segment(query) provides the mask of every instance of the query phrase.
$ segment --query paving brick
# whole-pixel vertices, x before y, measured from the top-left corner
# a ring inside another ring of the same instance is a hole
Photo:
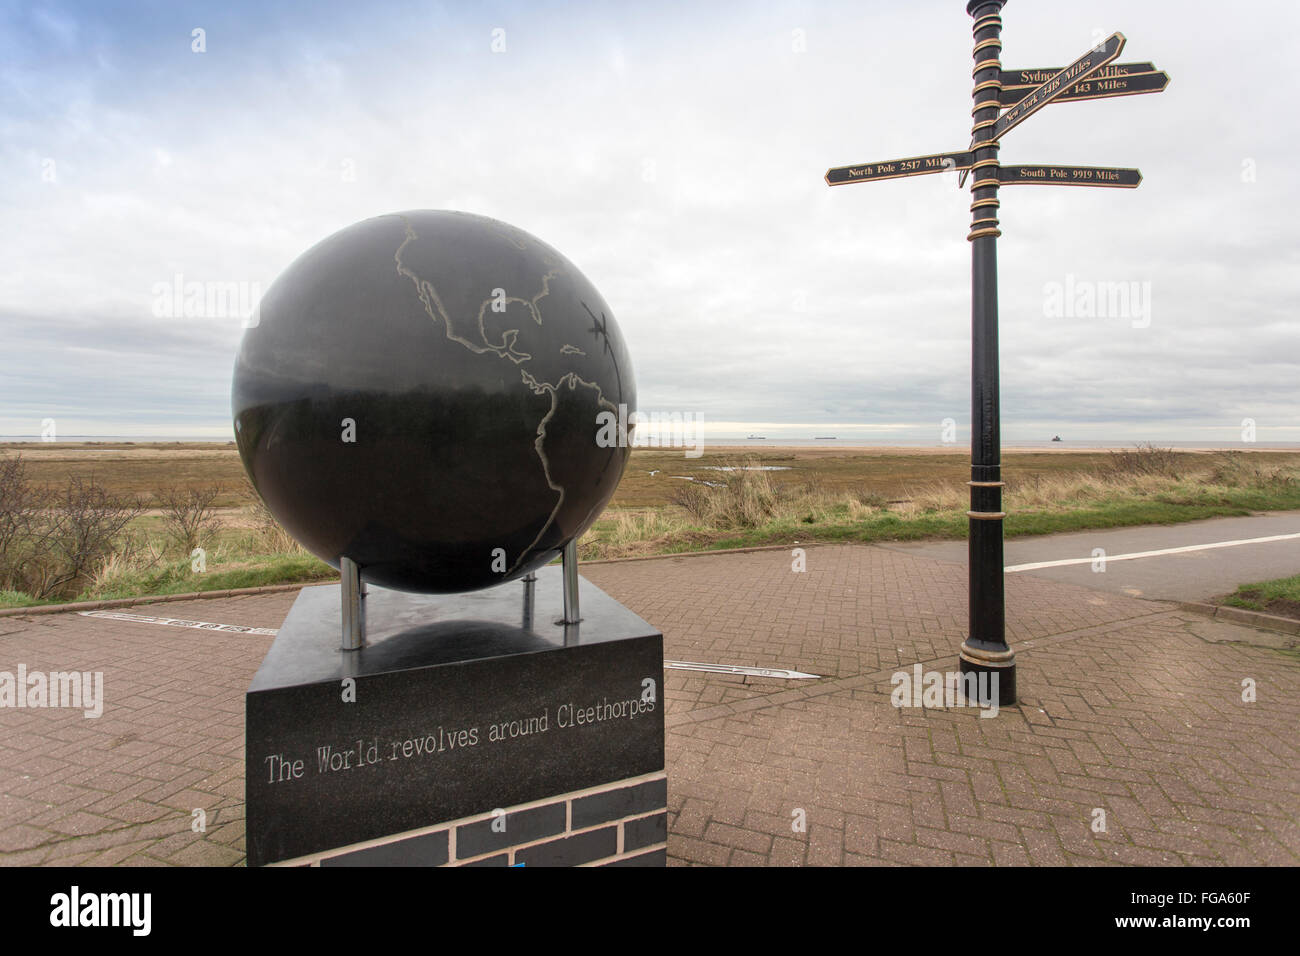
[[[704,839],[709,842],[765,854],[771,849],[772,835],[743,829],[722,823],[711,822],[705,830]]]
[[[685,837],[669,834],[668,851],[671,857],[687,862],[718,866],[725,865],[731,851],[730,847]]]

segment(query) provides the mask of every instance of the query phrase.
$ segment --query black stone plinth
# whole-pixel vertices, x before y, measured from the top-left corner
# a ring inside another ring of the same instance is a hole
[[[567,627],[553,623],[563,614],[560,567],[539,569],[536,583],[512,582],[482,591],[452,595],[419,595],[371,587],[366,602],[367,646],[357,651],[340,651],[340,598],[337,584],[302,590],[246,694],[247,862],[255,866],[296,858],[664,769],[662,634],[585,579],[580,584],[581,624]]]

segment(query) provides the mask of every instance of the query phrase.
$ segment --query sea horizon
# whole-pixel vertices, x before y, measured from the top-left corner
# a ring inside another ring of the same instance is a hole
[[[1275,441],[1171,440],[1152,438],[1054,440],[1030,438],[1007,438],[1000,443],[1003,449],[1036,450],[1088,449],[1095,450],[1120,449],[1149,444],[1176,449],[1243,450],[1300,450],[1300,441]],[[788,437],[777,435],[758,437],[723,434],[700,441],[701,448],[756,448],[772,447],[909,448],[928,449],[969,447],[969,439],[947,442],[930,439],[901,438],[817,437]],[[234,443],[234,437],[221,437],[182,435],[155,436],[129,435],[70,435],[60,435],[55,441],[44,440],[40,435],[0,435],[0,444],[202,444],[225,445]],[[684,447],[634,442],[633,448],[665,450]]]

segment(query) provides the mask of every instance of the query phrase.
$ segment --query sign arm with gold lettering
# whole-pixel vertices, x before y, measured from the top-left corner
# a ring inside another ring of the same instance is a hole
[[[1108,76],[1104,70],[1089,79],[1076,84],[1050,102],[1059,103],[1159,92],[1167,88],[1170,78],[1165,72],[1132,73],[1120,76]],[[999,92],[999,104],[1007,107],[1020,101],[1025,88],[1003,87]]]
[[[954,152],[850,166],[832,168],[827,171],[824,178],[828,185],[834,186],[857,182],[874,181],[945,172],[950,170],[969,169],[973,161],[971,152]]]
[[[1142,181],[1140,170],[1129,168],[1091,167],[1081,166],[1045,165],[1032,166],[1020,165],[1016,166],[1000,166],[997,171],[1000,185],[1029,184],[1088,186],[1119,188],[1136,188]]]
[[[1002,69],[999,80],[1002,89],[1030,89],[1060,73],[1063,68],[1059,67],[1014,70]],[[1094,78],[1112,77],[1155,72],[1156,66],[1150,62],[1117,64],[1112,63],[1096,74]]]

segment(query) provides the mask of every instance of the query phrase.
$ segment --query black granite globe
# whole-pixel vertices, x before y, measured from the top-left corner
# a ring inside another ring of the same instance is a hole
[[[232,405],[238,448],[250,480],[274,516],[307,549],[337,568],[344,555],[359,564],[363,581],[398,590],[441,593],[475,590],[518,577],[548,562],[595,520],[614,492],[630,452],[628,431],[618,429],[635,411],[635,386],[627,349],[607,303],[571,261],[532,235],[499,221],[455,211],[411,211],[364,220],[325,239],[292,263],[267,290],[243,335],[233,376]]]

